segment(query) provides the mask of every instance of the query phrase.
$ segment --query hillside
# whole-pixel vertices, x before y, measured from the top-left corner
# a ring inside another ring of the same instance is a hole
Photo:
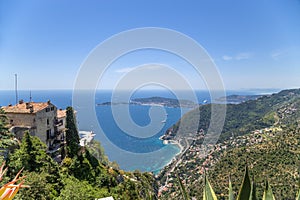
[[[298,170],[299,164],[300,142],[299,128],[300,112],[300,101],[299,94],[300,90],[285,90],[276,94],[265,96],[253,101],[252,100],[236,105],[229,105],[227,117],[225,124],[225,130],[218,144],[205,147],[201,146],[203,139],[203,135],[197,134],[190,146],[181,157],[174,171],[167,168],[163,171],[160,179],[162,199],[181,199],[182,197],[176,176],[176,170],[190,196],[198,199],[202,199],[203,178],[205,170],[217,195],[220,199],[227,199],[228,189],[228,180],[230,174],[233,185],[233,188],[236,194],[241,183],[246,163],[248,163],[250,174],[255,179],[257,188],[257,196],[261,199],[265,180],[268,179],[273,189],[276,199],[294,199],[297,191],[299,179],[299,174]],[[209,119],[202,118],[205,122],[199,122],[201,129]],[[209,110],[207,106],[200,106],[200,110],[205,111]],[[192,117],[192,112],[183,117]]]
[[[270,95],[266,95],[261,97],[256,100],[251,100],[237,104],[227,104],[227,108],[225,122],[222,132],[218,141],[221,142],[233,136],[243,135],[248,133],[253,130],[260,129],[268,127],[272,125],[276,122],[277,118],[276,114],[277,110],[286,104],[292,103],[296,99],[300,97],[300,89],[293,89],[289,90],[284,90],[278,93]],[[186,134],[191,133],[195,134],[201,130],[207,131],[210,123],[211,111],[211,104],[202,105],[186,114],[172,127],[168,130],[168,134],[171,130],[173,136],[177,135],[180,137],[184,137]],[[200,121],[198,115],[200,109]]]

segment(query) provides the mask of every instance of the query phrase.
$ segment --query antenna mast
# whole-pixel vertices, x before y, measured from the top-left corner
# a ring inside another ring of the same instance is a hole
[[[15,74],[15,90],[16,100],[16,104],[18,104],[18,91],[17,82],[18,84],[17,78],[17,74]]]
[[[31,89],[30,92],[30,104],[32,102],[32,98]]]

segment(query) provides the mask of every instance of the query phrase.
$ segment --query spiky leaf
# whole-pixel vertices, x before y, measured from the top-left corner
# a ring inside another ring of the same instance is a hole
[[[265,190],[263,194],[263,200],[275,200],[275,198],[273,194],[272,190],[267,180],[266,182],[266,186]]]
[[[207,178],[206,176],[205,178],[205,184],[203,194],[203,200],[217,200],[216,194],[215,193],[208,179]]]
[[[256,185],[254,180],[253,178],[251,185],[251,192],[249,200],[256,200],[257,199],[256,194]]]
[[[232,200],[234,200],[233,190],[232,187],[231,179],[229,176],[229,198],[227,199]]]
[[[246,166],[245,171],[244,178],[238,194],[237,200],[246,200],[250,199],[251,189],[251,183],[248,170],[248,166]]]
[[[185,200],[189,200],[189,197],[185,189],[185,188],[180,179],[178,173],[176,173],[176,175],[180,188],[182,195],[184,199]]]

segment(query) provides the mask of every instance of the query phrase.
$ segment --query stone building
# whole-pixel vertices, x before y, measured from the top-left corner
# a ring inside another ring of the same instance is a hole
[[[58,110],[56,106],[51,103],[50,101],[46,102],[26,102],[26,103],[21,100],[17,105],[11,105],[2,107],[5,112],[10,124],[10,131],[15,134],[18,139],[22,138],[24,131],[28,130],[31,135],[39,137],[48,147],[48,151],[58,150],[64,140],[64,131],[65,121],[66,115],[62,113],[66,111]]]

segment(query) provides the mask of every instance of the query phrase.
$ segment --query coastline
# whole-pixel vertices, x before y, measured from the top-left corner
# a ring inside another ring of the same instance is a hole
[[[178,149],[179,147],[179,152],[175,154],[173,158],[166,164],[165,164],[163,168],[160,169],[154,174],[159,176],[162,172],[164,172],[166,168],[170,167],[173,163],[177,161],[177,157],[183,153],[185,148],[181,145],[179,141],[175,140],[166,140],[162,139],[164,135],[163,135],[159,137],[159,140],[162,140],[164,145],[172,145],[177,147]]]
[[[164,134],[158,138],[160,139],[158,140],[162,140],[163,142],[163,144],[168,145],[168,144],[175,145],[179,147],[180,151],[178,154],[176,154],[176,157],[179,153],[180,154],[183,152],[184,148],[180,143],[179,141],[175,140],[165,140],[162,138],[166,135]]]

